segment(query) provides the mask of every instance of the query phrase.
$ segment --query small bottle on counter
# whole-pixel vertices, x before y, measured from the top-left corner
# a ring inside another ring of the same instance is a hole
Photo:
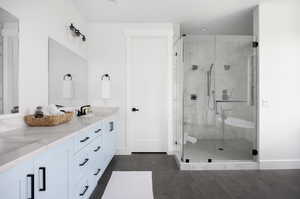
[[[36,118],[43,118],[44,116],[44,114],[42,110],[42,106],[38,106],[35,111],[34,116]]]

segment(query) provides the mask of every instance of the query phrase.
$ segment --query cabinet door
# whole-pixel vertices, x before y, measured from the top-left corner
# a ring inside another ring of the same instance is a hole
[[[34,184],[33,161],[28,161],[26,162],[21,162],[18,166],[8,170],[2,173],[0,173],[0,191],[1,195],[0,198],[11,199],[33,199],[35,198],[34,191]]]
[[[116,150],[116,123],[114,119],[109,119],[105,121],[105,131],[103,135],[103,146],[104,152],[103,150],[104,158],[104,164],[106,168],[115,154]]]
[[[43,153],[36,159],[34,163],[34,167],[36,179],[36,186],[35,190],[38,199],[52,199],[57,198],[64,199],[68,199],[68,156],[70,145],[69,143],[61,143],[56,146],[52,147],[48,151]]]

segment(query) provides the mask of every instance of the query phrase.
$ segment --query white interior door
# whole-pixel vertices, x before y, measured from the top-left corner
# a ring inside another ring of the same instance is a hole
[[[127,131],[129,140],[129,148],[130,152],[166,152],[168,144],[168,81],[168,64],[169,60],[168,53],[168,36],[144,36],[129,36],[127,42],[127,106],[128,110],[127,119]]]

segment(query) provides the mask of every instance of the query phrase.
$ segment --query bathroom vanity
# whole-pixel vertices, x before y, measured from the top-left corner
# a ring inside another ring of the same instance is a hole
[[[63,199],[84,199],[89,198],[102,174],[112,159],[116,151],[116,138],[118,131],[118,108],[111,108],[100,111],[89,117],[76,117],[69,123],[53,127],[28,127],[21,129],[0,133],[0,188],[1,198],[10,199],[52,199],[56,198]]]

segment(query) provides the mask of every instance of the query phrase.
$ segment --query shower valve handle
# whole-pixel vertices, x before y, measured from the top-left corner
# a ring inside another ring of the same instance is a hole
[[[136,112],[140,110],[134,107],[130,110],[132,110],[132,112]]]

